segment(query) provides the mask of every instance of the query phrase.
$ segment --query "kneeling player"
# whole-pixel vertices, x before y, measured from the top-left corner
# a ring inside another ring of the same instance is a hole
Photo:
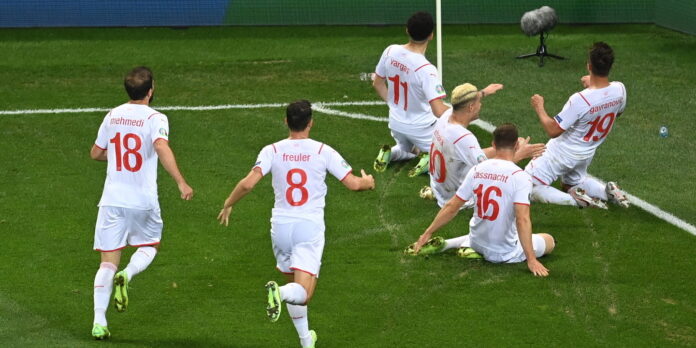
[[[446,250],[450,248],[462,248],[462,256],[472,255],[472,251],[465,251],[469,247],[489,261],[497,263],[518,263],[526,260],[529,270],[536,276],[548,276],[548,270],[536,259],[553,251],[555,244],[553,237],[548,234],[532,234],[529,199],[532,183],[529,175],[512,162],[518,147],[518,132],[513,124],[503,124],[494,131],[494,139],[495,157],[476,165],[470,170],[455,196],[447,202],[413,247],[415,253],[423,254]],[[470,225],[470,234],[445,241],[438,237],[431,239],[432,234],[453,219],[467,200],[476,198],[476,203]]]
[[[309,330],[307,315],[307,305],[313,294],[319,273],[324,244],[324,209],[327,190],[325,179],[327,170],[350,190],[358,191],[374,189],[374,178],[363,171],[361,177],[354,176],[351,168],[341,155],[329,146],[308,138],[313,123],[310,103],[304,99],[290,104],[287,108],[286,120],[289,130],[289,138],[264,147],[258,157],[256,164],[246,177],[239,182],[226,200],[217,220],[227,225],[234,205],[254,188],[267,173],[272,172],[272,184],[275,194],[275,202],[271,219],[271,234],[274,252],[277,262],[277,269],[286,275],[288,283],[280,288],[274,280],[267,283],[268,297],[267,314],[273,323],[279,319],[282,301],[286,302],[287,307],[303,347],[314,347],[317,338],[314,330]]]

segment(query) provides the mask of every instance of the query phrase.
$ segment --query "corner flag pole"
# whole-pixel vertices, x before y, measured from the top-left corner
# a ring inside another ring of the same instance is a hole
[[[440,82],[442,83],[443,75],[442,52],[442,27],[441,4],[441,0],[436,0],[436,37],[437,65],[438,73],[440,78]]]

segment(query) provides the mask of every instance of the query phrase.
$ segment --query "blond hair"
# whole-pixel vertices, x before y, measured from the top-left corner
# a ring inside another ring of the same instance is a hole
[[[469,83],[464,83],[454,88],[452,92],[451,103],[455,110],[477,99],[479,94],[477,87]]]

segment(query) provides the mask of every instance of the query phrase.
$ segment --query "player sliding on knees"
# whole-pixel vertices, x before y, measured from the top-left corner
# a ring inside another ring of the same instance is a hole
[[[271,219],[271,237],[278,270],[286,275],[287,284],[279,287],[275,281],[270,281],[266,285],[268,299],[267,314],[271,321],[276,322],[280,316],[282,301],[286,302],[287,309],[299,336],[302,347],[314,347],[317,337],[314,330],[309,330],[307,305],[312,297],[318,278],[325,238],[324,209],[327,190],[325,180],[327,171],[342,182],[349,189],[355,191],[372,190],[376,186],[373,177],[361,170],[361,178],[352,174],[352,169],[339,153],[327,145],[308,138],[313,124],[311,106],[305,99],[289,104],[286,113],[286,123],[289,129],[289,138],[264,147],[260,153],[253,169],[239,182],[226,200],[218,216],[219,223],[228,225],[230,215],[235,204],[251,191],[266,174],[272,173],[272,184],[275,194],[275,202]]]
[[[554,250],[555,242],[552,236],[544,233],[532,234],[529,197],[532,187],[531,177],[512,162],[519,147],[517,128],[511,124],[504,124],[495,128],[493,146],[496,154],[493,158],[476,165],[469,171],[454,197],[445,204],[430,225],[412,247],[413,254],[424,255],[459,247],[458,254],[463,257],[482,257],[491,262],[498,263],[515,263],[526,261],[529,269],[535,276],[547,276],[550,271],[536,259]],[[476,201],[468,235],[446,240],[439,237],[431,238],[433,234],[455,217],[467,200]]]
[[[430,151],[430,186],[423,187],[420,192],[421,197],[427,199],[435,199],[440,207],[444,206],[447,201],[452,198],[466,175],[473,166],[495,155],[495,150],[492,146],[482,150],[475,135],[467,129],[470,123],[479,118],[479,114],[482,108],[482,98],[486,95],[484,91],[478,91],[474,85],[466,83],[456,87],[452,92],[451,102],[453,107],[447,110],[437,121],[433,135]],[[518,138],[519,149],[515,154],[514,163],[526,158],[542,155],[545,148],[545,144],[529,144],[530,138]],[[488,89],[494,90],[503,85],[489,85]],[[464,205],[469,208],[473,207],[473,200]]]
[[[145,67],[137,67],[126,76],[124,84],[131,101],[113,109],[105,116],[90,154],[92,160],[107,161],[107,174],[99,209],[95,230],[94,249],[101,252],[101,263],[94,280],[94,318],[92,336],[99,340],[110,338],[110,332],[107,327],[106,312],[113,288],[115,309],[119,312],[125,311],[128,305],[128,285],[132,278],[146,269],[156,257],[163,227],[157,191],[157,159],[175,181],[184,200],[190,200],[194,193],[179,171],[174,155],[168,144],[169,136],[168,118],[150,107],[154,93],[154,82],[151,70]],[[138,248],[133,254],[128,265],[121,271],[116,273],[121,257],[121,250],[128,245]]]
[[[410,17],[407,23],[408,43],[403,45],[391,45],[385,49],[376,67],[373,86],[380,97],[389,105],[389,128],[396,145],[391,147],[387,144],[381,147],[373,166],[377,172],[384,172],[391,161],[402,161],[420,157],[417,165],[409,171],[409,176],[414,177],[427,172],[429,165],[429,152],[436,121],[448,108],[443,101],[446,95],[437,70],[424,56],[430,40],[432,40],[434,24],[432,16],[425,12],[417,12]],[[491,85],[484,90],[485,94],[493,94],[503,85]]]
[[[610,46],[602,42],[597,42],[590,48],[587,66],[589,74],[580,78],[585,90],[571,96],[561,111],[553,118],[549,117],[545,109],[543,96],[536,94],[530,100],[546,133],[552,138],[547,144],[547,151],[541,156],[530,161],[525,169],[534,179],[534,186],[531,200],[546,203],[607,209],[604,201],[608,200],[622,207],[629,207],[629,201],[615,182],[609,182],[605,185],[587,175],[587,170],[597,149],[606,139],[616,119],[624,112],[626,105],[626,91],[624,85],[617,81],[610,82],[608,76],[614,60],[614,53]],[[563,191],[550,186],[560,175]]]

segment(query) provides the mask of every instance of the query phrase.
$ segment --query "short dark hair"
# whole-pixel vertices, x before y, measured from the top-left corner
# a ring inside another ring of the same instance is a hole
[[[518,139],[518,132],[517,127],[513,124],[509,123],[505,123],[500,125],[495,129],[493,133],[494,141],[496,148],[503,149],[513,149]]]
[[[145,98],[148,92],[153,86],[153,75],[151,70],[144,66],[133,68],[126,76],[124,82],[125,89],[131,100],[141,100]]]
[[[434,22],[431,13],[421,11],[415,13],[408,19],[407,24],[407,29],[408,33],[412,40],[417,42],[426,40],[430,35],[433,31],[434,27]]]
[[[309,123],[312,118],[312,114],[311,103],[306,100],[298,100],[289,104],[286,110],[286,116],[287,124],[290,130],[297,132],[302,131],[306,129]]]
[[[608,76],[614,60],[614,54],[612,48],[607,44],[603,42],[595,42],[589,51],[589,60],[591,67],[591,71],[593,75],[604,77]]]

